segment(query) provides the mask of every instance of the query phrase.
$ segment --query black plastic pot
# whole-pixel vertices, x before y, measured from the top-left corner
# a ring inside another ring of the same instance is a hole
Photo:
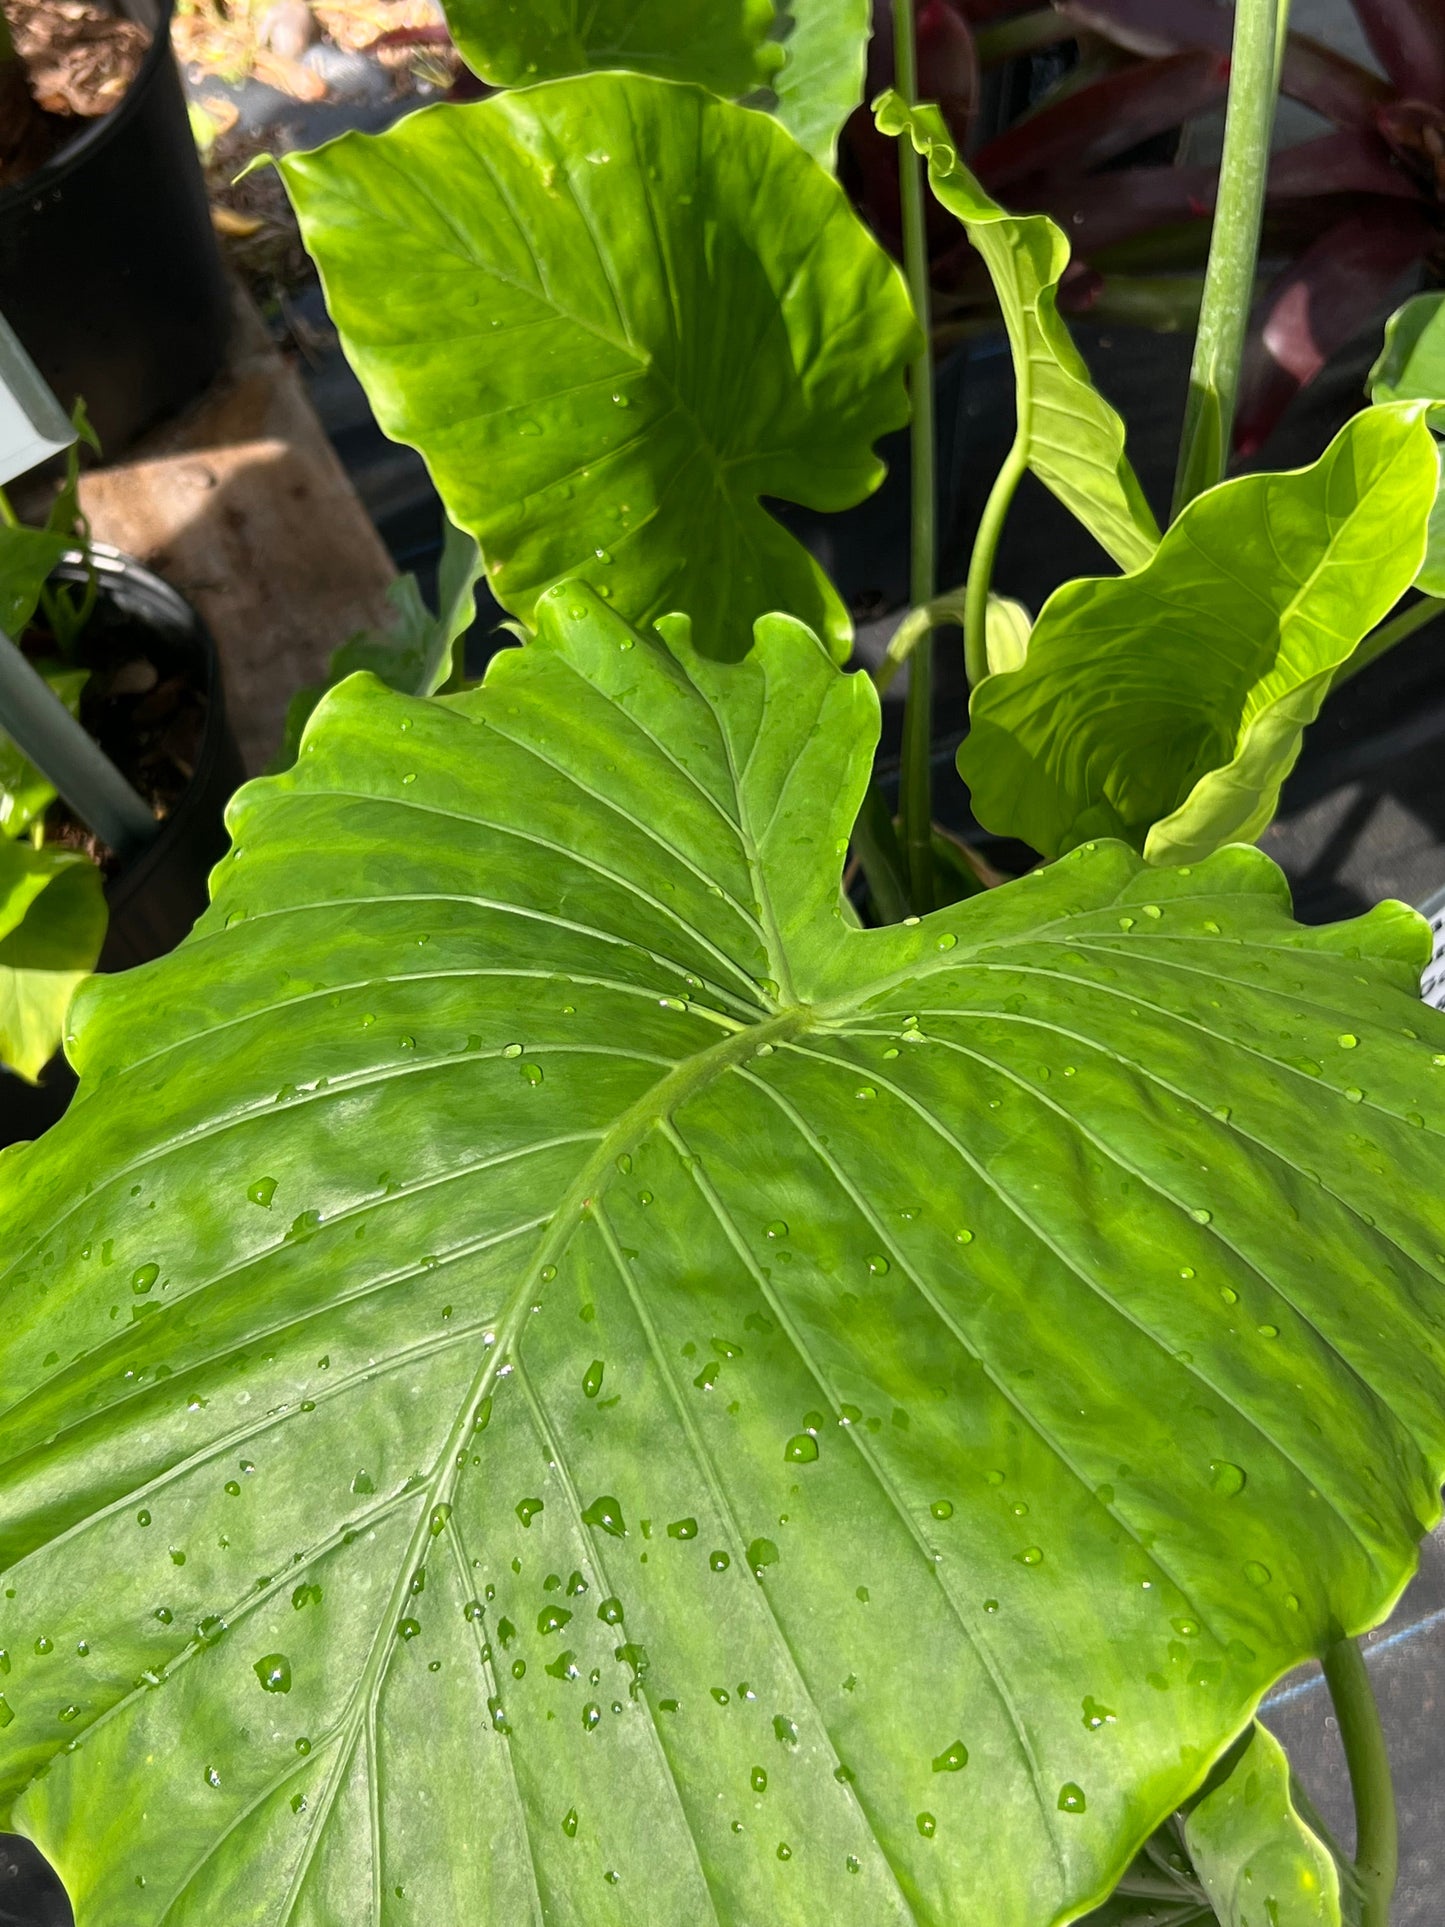
[[[168,667],[195,677],[208,696],[206,724],[192,782],[150,846],[106,887],[110,922],[98,967],[102,972],[125,969],[165,954],[183,939],[208,902],[207,876],[228,847],[223,817],[226,802],[245,774],[227,723],[219,662],[213,641],[191,606],[171,587],[140,564],[99,543],[91,550],[104,598],[159,639]],[[0,1071],[0,1146],[34,1137],[62,1115],[76,1082],[68,1065],[57,1056],[36,1088]],[[68,581],[84,580],[83,563],[73,555],[55,573]]]
[[[206,386],[222,365],[230,323],[230,300],[169,35],[173,0],[120,0],[121,10],[152,33],[152,42],[126,95],[110,114],[92,122],[36,173],[0,194],[0,309],[67,410],[82,397],[107,456],[113,456],[148,427],[178,410]]]

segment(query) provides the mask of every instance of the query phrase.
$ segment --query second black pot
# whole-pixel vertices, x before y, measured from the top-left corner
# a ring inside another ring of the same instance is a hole
[[[165,954],[183,939],[208,903],[208,873],[227,850],[224,807],[245,773],[227,722],[219,662],[213,641],[193,609],[173,588],[135,561],[99,543],[91,549],[103,600],[149,632],[169,667],[193,680],[207,695],[206,723],[193,779],[153,842],[106,887],[110,919],[98,970],[123,970]],[[35,1137],[61,1116],[76,1085],[73,1071],[57,1056],[35,1088],[0,1070],[0,1146]],[[84,565],[76,555],[60,565],[56,576],[71,582],[84,581]]]

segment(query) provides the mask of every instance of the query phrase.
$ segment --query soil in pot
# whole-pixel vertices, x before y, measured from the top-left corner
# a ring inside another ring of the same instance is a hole
[[[80,719],[163,822],[156,839],[122,866],[58,798],[50,804],[44,819],[47,839],[86,852],[105,875],[110,922],[98,969],[124,970],[165,953],[185,936],[208,902],[208,872],[227,850],[223,806],[244,777],[240,757],[226,723],[222,685],[214,647],[194,612],[174,590],[138,564],[98,544],[94,553],[100,597],[74,649],[74,664],[90,673],[79,704]],[[0,1146],[37,1136],[61,1116],[75,1087],[74,1073],[58,1054],[35,1088],[0,1070]],[[32,660],[53,662],[60,653],[48,628],[35,624],[23,642]],[[85,565],[74,555],[61,564],[54,578],[78,595],[86,583]]]
[[[91,121],[107,114],[125,96],[152,38],[143,26],[92,0],[7,0],[6,13],[18,60],[0,64],[0,187],[20,182],[43,165]]]
[[[79,701],[79,718],[87,731],[160,819],[170,815],[194,777],[204,739],[210,698],[203,663],[127,609],[102,598],[74,647],[73,666],[90,672]],[[84,851],[110,880],[120,870],[117,858],[75,815],[61,798],[53,801],[45,816],[45,841]],[[60,652],[46,625],[39,621],[28,630],[21,647],[34,663],[54,662]]]

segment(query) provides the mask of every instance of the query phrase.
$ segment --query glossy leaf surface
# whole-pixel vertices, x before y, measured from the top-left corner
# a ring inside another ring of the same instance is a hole
[[[1123,421],[1097,391],[1057,309],[1057,286],[1069,259],[1068,240],[1046,215],[1010,216],[989,197],[960,160],[937,110],[924,105],[909,113],[897,95],[889,95],[879,109],[879,126],[912,140],[927,160],[930,184],[940,203],[959,219],[987,265],[998,296],[1013,353],[1020,438],[1026,440],[1030,468],[1084,524],[1123,569],[1137,568],[1149,559],[1158,541],[1158,528],[1125,453]]]
[[[1340,1927],[1342,1917],[1339,1875],[1331,1852],[1296,1812],[1291,1796],[1289,1763],[1277,1739],[1257,1723],[1244,1749],[1221,1784],[1211,1789],[1190,1811],[1183,1830],[1190,1857],[1222,1927]]]
[[[872,442],[907,418],[903,373],[916,333],[901,275],[852,212],[837,184],[770,118],[667,82],[606,74],[415,113],[379,138],[353,134],[281,164],[345,347],[386,430],[424,454],[453,521],[479,538],[494,595],[526,623],[547,585],[580,574],[640,625],[676,608],[695,610],[704,649],[738,648],[758,614],[778,607],[807,620],[843,654],[852,631],[839,597],[806,551],[759,505],[761,495],[837,510],[863,499],[883,476]]]
[[[1231,480],[1197,498],[1166,534],[1152,563],[1133,577],[1068,583],[1048,600],[1034,627],[1023,668],[988,680],[972,695],[970,732],[958,757],[980,821],[1051,856],[1099,834],[1123,835],[1152,862],[1192,862],[1224,843],[1255,838],[1273,815],[1279,789],[1338,668],[1409,587],[1420,567],[1438,471],[1433,441],[1418,409],[1402,405],[1355,416],[1310,469]]]
[[[771,0],[620,0],[448,0],[445,9],[452,35],[468,66],[491,84],[508,88],[596,71],[623,69],[698,84],[720,95],[735,96],[767,84],[783,59],[783,51],[769,36],[776,14]]]
[[[833,167],[838,135],[846,118],[862,101],[870,28],[871,0],[786,0],[785,10],[792,23],[783,45],[784,63],[770,83],[777,100],[776,117],[824,167]]]
[[[0,1063],[33,1083],[60,1045],[65,1016],[75,990],[95,965],[106,930],[106,912],[99,872],[86,856],[53,849],[34,850],[28,843],[0,840]]]
[[[75,1011],[81,1094],[49,1137],[0,1164],[4,1699],[0,1804],[62,1867],[84,1926],[355,1921],[402,1896],[422,1920],[868,1927],[991,1919],[1047,1927],[1103,1899],[1145,1833],[1181,1802],[1283,1668],[1389,1608],[1439,1510],[1445,1379],[1438,1160],[1445,1025],[1416,1000],[1425,926],[1397,905],[1329,931],[1296,927],[1275,867],[1243,848],[1187,872],[1152,872],[1115,842],[906,926],[862,931],[840,915],[839,870],[878,734],[877,697],[793,622],[771,618],[737,666],[633,637],[596,599],[569,587],[546,598],[537,641],[497,659],[480,691],[421,704],[355,678],[324,699],[295,770],[241,792],[212,910],[174,955],[86,989]]]

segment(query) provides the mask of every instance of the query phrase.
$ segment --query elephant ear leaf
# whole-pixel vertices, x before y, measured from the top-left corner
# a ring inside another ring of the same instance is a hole
[[[33,1083],[60,1045],[66,1013],[76,989],[95,966],[106,931],[106,911],[99,870],[88,858],[73,852],[31,848],[27,842],[0,841],[0,1064]]]
[[[1410,400],[1427,404],[1429,425],[1438,432],[1445,431],[1445,294],[1434,292],[1415,296],[1393,315],[1387,325],[1384,347],[1369,377],[1370,398],[1379,405]],[[1445,598],[1445,448],[1441,448],[1441,481],[1431,515],[1426,556],[1416,579],[1416,587],[1431,595]]]
[[[839,130],[863,97],[871,16],[871,0],[785,0],[788,25],[783,45],[784,65],[771,81],[777,118],[823,166],[833,168]]]
[[[1044,215],[1012,216],[993,201],[959,157],[939,110],[929,104],[910,109],[892,92],[879,103],[877,117],[881,130],[910,140],[926,159],[931,189],[942,206],[962,223],[992,277],[1012,349],[1018,419],[1017,446],[1030,467],[1124,570],[1139,568],[1152,556],[1159,540],[1159,528],[1125,453],[1125,429],[1120,417],[1098,392],[1057,308],[1057,287],[1069,260],[1069,244],[1061,229]]]
[[[469,104],[423,109],[378,138],[355,134],[280,162],[343,342],[386,431],[424,454],[454,523],[478,538],[497,600],[529,626],[546,587],[579,576],[639,626],[678,608],[693,612],[698,646],[716,653],[745,647],[756,617],[779,608],[806,620],[841,656],[852,639],[847,612],[816,562],[761,506],[762,496],[838,510],[867,496],[884,474],[872,443],[907,418],[904,370],[918,335],[901,274],[863,227],[838,186],[774,120],[691,89],[632,75],[597,74]]]
[[[535,641],[499,655],[478,690],[417,700],[357,675],[322,700],[295,768],[240,792],[210,911],[172,955],[83,989],[72,1017],[79,1094],[55,1130],[6,1159],[0,1195],[0,1820],[33,1836],[69,1883],[79,1923],[350,1922],[402,1910],[419,1921],[612,1927],[933,1927],[959,1921],[1050,1927],[1106,1900],[1143,1840],[1193,1793],[1281,1671],[1390,1610],[1439,1511],[1445,1428],[1439,1141],[1445,1125],[1445,1022],[1417,1002],[1426,927],[1397,905],[1332,930],[1301,929],[1270,861],[1237,847],[1184,871],[1151,870],[1117,841],[891,929],[852,927],[840,912],[841,867],[878,738],[878,698],[792,619],[768,617],[738,663],[701,655],[680,619],[640,636],[579,584],[543,596]]]
[[[1288,1761],[1277,1739],[1256,1723],[1224,1776],[1191,1808],[1183,1827],[1191,1861],[1222,1927],[1335,1927],[1342,1926],[1341,1877],[1332,1853],[1295,1809]]]
[[[784,59],[783,49],[770,36],[776,19],[773,0],[611,0],[452,0],[445,0],[447,22],[460,53],[475,73],[496,87],[512,87],[579,75],[594,70],[629,70],[669,80],[691,82],[731,98],[768,84]]]
[[[1339,667],[1410,586],[1419,568],[1438,474],[1435,447],[1417,405],[1397,405],[1356,415],[1312,468],[1231,480],[1195,499],[1166,534],[1152,562],[1133,576],[1072,582],[1050,597],[1033,629],[1022,668],[983,681],[971,697],[971,729],[957,759],[981,822],[1052,857],[1095,835],[1122,836],[1154,863],[1192,862],[1229,841],[1253,839],[1271,819],[1282,783]]]

